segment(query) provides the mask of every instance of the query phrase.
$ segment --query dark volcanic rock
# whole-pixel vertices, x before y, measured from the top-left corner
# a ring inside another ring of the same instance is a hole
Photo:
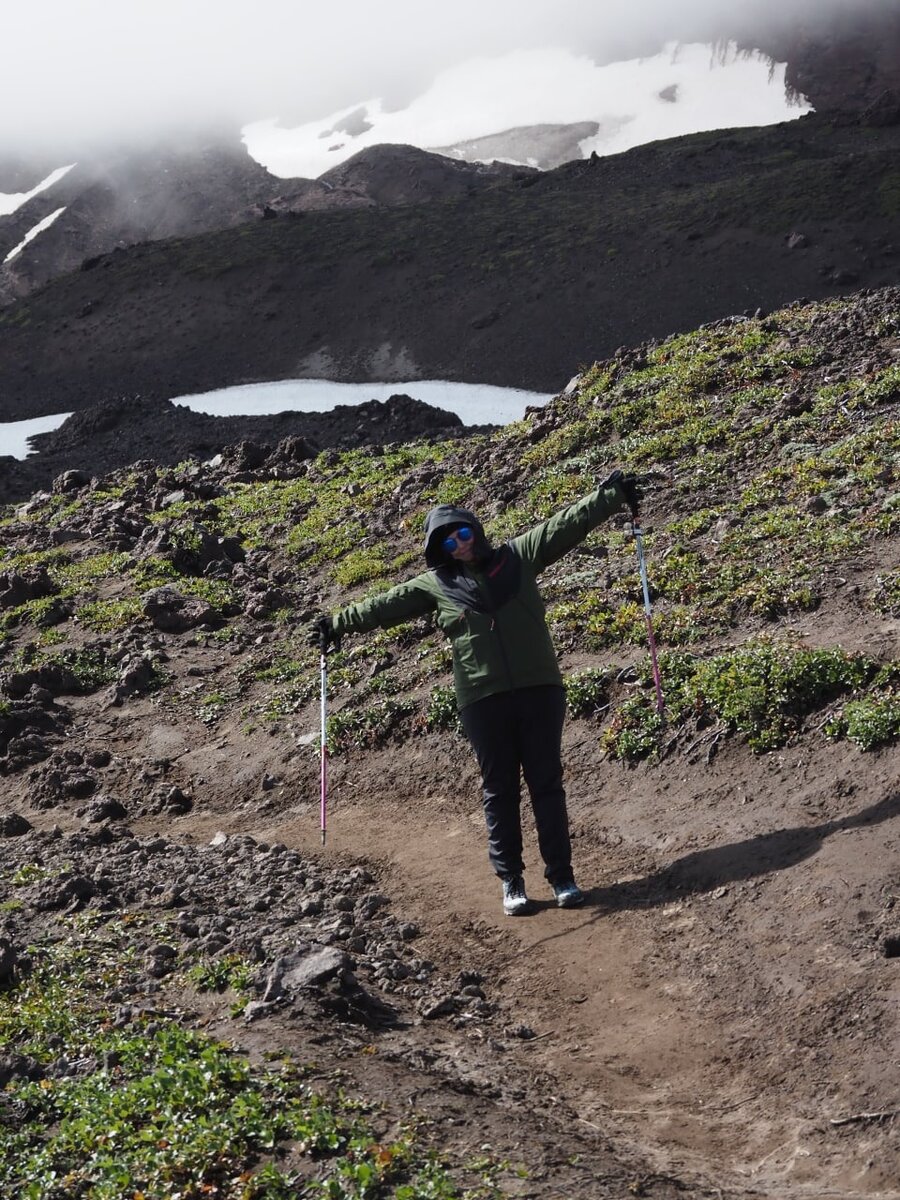
[[[263,999],[271,1002],[286,991],[321,985],[338,976],[350,976],[353,964],[349,956],[338,948],[305,946],[276,961],[268,976]]]
[[[6,984],[12,979],[18,960],[18,951],[11,941],[4,937],[0,937],[0,985]]]
[[[81,682],[73,670],[61,662],[48,662],[23,671],[13,671],[0,675],[0,690],[13,699],[21,699],[27,696],[33,687],[44,690],[52,695],[76,694],[83,690]]]
[[[0,775],[11,773],[46,759],[50,753],[46,740],[47,736],[59,737],[63,735],[69,718],[65,711],[57,707],[51,699],[45,703],[39,703],[28,700],[14,700],[5,704],[5,710],[0,717]]]
[[[215,142],[173,144],[106,156],[70,148],[64,152],[77,165],[49,190],[33,197],[11,216],[0,216],[0,304],[22,297],[54,277],[74,271],[102,278],[125,247],[165,238],[186,237],[249,223],[327,210],[410,204],[428,200],[442,201],[492,187],[516,170],[504,164],[463,163],[412,147],[391,145],[372,147],[318,180],[276,178],[251,158],[237,131]],[[65,212],[41,235],[40,247],[28,244],[6,265],[2,259],[38,222],[63,204]],[[3,174],[24,176],[31,187],[49,174],[46,164],[38,168],[20,166]],[[79,322],[92,318],[104,303],[91,298],[78,309]],[[6,183],[0,190],[19,190]]]
[[[500,163],[469,162],[447,157],[439,151],[433,152],[402,144],[380,144],[363,150],[320,176],[319,182],[379,206],[389,206],[465,197],[508,180],[538,175],[536,169]]]
[[[57,429],[31,440],[37,452],[25,460],[5,459],[10,469],[0,472],[0,504],[22,500],[41,488],[69,491],[89,483],[92,476],[137,463],[173,465],[191,458],[208,460],[221,453],[224,463],[235,472],[256,470],[265,466],[276,477],[315,456],[321,448],[457,436],[465,431],[460,417],[406,395],[396,395],[383,402],[372,400],[357,406],[344,405],[323,413],[283,412],[266,416],[212,417],[166,401],[137,396],[118,397],[77,411]],[[41,594],[34,589],[52,587],[49,579],[36,577],[5,583],[0,573],[0,607],[9,607]],[[120,514],[125,538],[135,536],[125,514]],[[202,549],[207,562],[222,555],[220,546],[211,554],[208,545]],[[167,496],[161,496],[154,506],[164,508]]]
[[[253,219],[254,207],[282,191],[285,185],[251,158],[237,133],[213,143],[192,140],[100,156],[84,148],[72,150],[66,161],[78,164],[49,190],[32,198],[10,217],[0,219],[0,258],[20,241],[25,232],[62,204],[66,211],[46,230],[41,249],[29,245],[8,264],[0,268],[0,301],[22,296],[59,274],[78,269],[102,273],[106,256],[134,243],[230,227]],[[32,176],[35,183],[49,172]]]
[[[216,620],[216,613],[207,602],[197,598],[184,596],[171,586],[164,586],[145,593],[141,600],[143,612],[158,630],[173,633],[181,633]]]
[[[28,1056],[15,1053],[8,1053],[0,1056],[0,1089],[4,1089],[12,1080],[23,1079],[31,1081],[39,1081],[45,1077],[45,1069],[35,1060]],[[0,947],[0,955],[2,955],[2,947]]]
[[[840,289],[822,270],[829,264],[857,272],[861,287],[895,284],[898,264],[886,248],[900,241],[900,213],[888,200],[900,146],[900,126],[871,127],[861,139],[855,114],[844,123],[817,114],[767,129],[706,133],[640,147],[606,159],[571,162],[548,173],[508,181],[441,207],[410,205],[399,221],[373,210],[273,221],[196,239],[132,247],[98,271],[70,273],[29,298],[27,309],[11,309],[0,326],[0,420],[93,405],[130,389],[155,400],[244,381],[308,375],[347,381],[389,377],[445,378],[555,390],[571,375],[573,363],[593,362],[621,345],[695,328],[726,313],[775,309],[801,295],[819,299]],[[160,460],[191,437],[190,454],[205,457],[244,437],[262,445],[299,433],[319,445],[373,441],[363,418],[335,432],[336,413],[317,426],[308,416],[267,420],[271,427],[199,426],[200,414],[159,414],[153,432]],[[811,244],[806,253],[787,253],[783,238],[800,223]],[[87,452],[55,469],[108,470]],[[503,312],[498,322],[474,330],[470,322],[494,311]],[[136,458],[135,448],[113,447],[120,463]],[[378,440],[399,440],[379,428]]]
[[[30,822],[19,814],[13,813],[0,814],[0,837],[15,837],[22,836],[27,833],[33,828]]]
[[[0,609],[8,609],[15,608],[29,601],[49,597],[57,591],[45,568],[42,567],[28,572],[0,572]]]

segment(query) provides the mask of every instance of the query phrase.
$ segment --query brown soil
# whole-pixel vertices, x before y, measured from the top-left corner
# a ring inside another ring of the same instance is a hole
[[[259,668],[301,652],[299,623],[347,598],[347,589],[280,552],[289,526],[273,526],[271,546],[228,559],[234,549],[193,523],[195,572],[218,564],[241,594],[243,609],[222,641],[208,624],[178,635],[141,624],[102,640],[76,620],[67,623],[68,646],[105,646],[121,672],[112,691],[71,698],[57,676],[12,667],[36,631],[19,625],[7,648],[3,803],[46,831],[54,822],[85,837],[112,833],[66,792],[65,774],[99,748],[111,757],[87,781],[99,794],[121,800],[133,832],[204,845],[220,830],[283,843],[325,867],[368,866],[395,915],[419,925],[414,954],[431,961],[442,980],[477,971],[489,1011],[471,1022],[449,1015],[426,1020],[405,983],[385,994],[404,1019],[382,1031],[276,1012],[245,1028],[220,1009],[205,1014],[215,1029],[252,1047],[286,1046],[343,1073],[350,1087],[386,1102],[392,1118],[422,1110],[434,1120],[435,1143],[525,1163],[528,1178],[503,1180],[508,1194],[576,1200],[634,1195],[797,1199],[900,1197],[898,1046],[900,1042],[900,746],[864,752],[823,736],[827,707],[805,717],[784,749],[755,756],[738,736],[711,727],[663,746],[659,762],[627,769],[602,755],[597,718],[569,722],[564,747],[577,876],[589,898],[580,911],[558,911],[540,877],[534,839],[527,838],[528,883],[538,911],[515,921],[502,917],[498,885],[488,869],[475,761],[458,735],[418,732],[376,751],[355,750],[330,762],[328,844],[320,845],[316,699],[277,721],[256,717],[274,690]],[[824,573],[819,608],[778,619],[739,614],[725,636],[706,639],[706,652],[765,633],[897,661],[900,619],[869,604],[877,583],[900,565],[897,530],[863,542]],[[166,505],[174,488],[212,490],[245,478],[228,463],[220,469],[136,473],[120,500],[84,501],[56,530],[28,517],[41,508],[27,505],[4,531],[21,552],[73,541],[81,555],[108,548],[176,555],[175,531],[164,521],[148,542],[143,515]],[[895,358],[894,340],[868,334],[897,309],[892,292],[816,320],[834,355],[795,382],[817,392],[819,369],[831,379],[874,375]],[[654,490],[646,504],[647,529],[655,519],[747,484],[738,474],[699,480],[692,492]],[[467,459],[498,507],[506,502],[514,445]],[[367,526],[369,536],[395,538],[405,498],[431,485],[414,469]],[[637,662],[644,647],[619,645],[602,654],[564,654],[563,671]],[[398,689],[416,687],[421,636],[391,641]],[[169,680],[155,696],[135,686],[143,654],[159,656]],[[175,787],[193,802],[185,816],[159,814],[158,793]],[[566,419],[562,401],[532,422],[538,437]],[[358,702],[350,683],[332,687],[331,712]],[[218,717],[203,712],[203,693],[231,696]],[[28,854],[28,836],[0,841],[2,855]],[[121,594],[122,581],[112,577],[96,587],[99,599]],[[42,583],[25,565],[9,590]],[[18,716],[33,732],[13,746]],[[243,908],[253,916],[251,881]]]
[[[900,1167],[895,1120],[859,1114],[894,1113],[900,1105],[897,1089],[900,794],[898,749],[866,754],[812,734],[781,752],[756,757],[736,742],[695,747],[691,759],[674,752],[659,764],[630,770],[602,759],[591,722],[570,722],[564,744],[578,878],[590,893],[584,910],[558,911],[540,879],[534,838],[526,837],[529,889],[539,905],[533,917],[504,919],[486,858],[476,773],[467,748],[455,735],[426,736],[404,746],[332,762],[327,846],[319,844],[316,750],[292,748],[294,738],[315,730],[315,704],[274,736],[244,731],[237,716],[211,731],[183,712],[168,716],[147,699],[97,716],[95,701],[75,701],[71,746],[85,735],[113,751],[110,790],[123,796],[145,763],[170,760],[169,778],[194,793],[195,812],[171,822],[146,817],[130,823],[136,831],[203,843],[219,829],[283,843],[328,866],[369,865],[397,912],[421,925],[417,949],[446,975],[475,968],[498,1015],[487,1030],[464,1035],[437,1021],[367,1036],[376,1050],[360,1054],[361,1042],[284,1019],[238,1028],[219,1010],[212,1025],[249,1045],[286,1044],[336,1064],[367,1094],[413,1103],[437,1122],[437,1139],[472,1152],[482,1147],[529,1166],[532,1177],[515,1194],[549,1197],[654,1196],[897,1197]],[[815,644],[850,614],[837,602],[791,626]],[[7,800],[45,827],[51,818],[71,825],[64,811],[31,812],[21,776],[6,780]],[[858,639],[896,651],[900,621],[872,618]],[[211,651],[181,645],[177,670],[211,666]],[[531,1041],[508,1035],[519,1024],[537,1034]],[[259,791],[266,772],[279,780],[275,790]]]

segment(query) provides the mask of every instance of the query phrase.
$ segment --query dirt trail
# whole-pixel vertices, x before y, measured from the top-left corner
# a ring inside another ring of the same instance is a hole
[[[704,768],[672,762],[631,772],[600,761],[582,725],[567,730],[568,785],[578,879],[590,891],[584,910],[563,913],[551,904],[526,813],[527,880],[538,911],[524,920],[504,918],[487,860],[477,784],[463,744],[447,738],[424,751],[333,763],[328,843],[320,848],[317,800],[308,782],[285,784],[279,799],[236,815],[233,804],[185,818],[184,831],[203,838],[219,827],[279,840],[330,862],[367,860],[395,907],[422,925],[422,952],[446,969],[476,966],[509,1023],[527,1025],[537,1037],[519,1043],[519,1063],[555,1080],[551,1091],[571,1106],[586,1129],[594,1128],[663,1172],[714,1179],[721,1187],[771,1197],[900,1197],[900,1152],[894,1121],[831,1124],[843,1117],[898,1108],[900,960],[884,953],[884,935],[898,923],[892,897],[900,893],[900,760],[895,750],[873,755],[822,744],[754,758],[735,746]],[[192,751],[192,766],[224,751],[214,746]],[[553,1103],[551,1094],[528,1097],[534,1106]]]

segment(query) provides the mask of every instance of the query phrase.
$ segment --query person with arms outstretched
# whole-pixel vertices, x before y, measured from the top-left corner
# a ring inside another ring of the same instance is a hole
[[[517,917],[533,910],[525,890],[520,807],[520,776],[524,776],[530,795],[545,874],[560,908],[577,907],[585,898],[574,877],[561,755],[566,693],[536,580],[543,570],[581,542],[608,517],[626,506],[636,515],[642,493],[637,477],[616,471],[595,490],[524,533],[495,548],[489,542],[479,519],[470,510],[442,504],[429,512],[425,526],[425,572],[374,597],[313,620],[309,640],[325,652],[347,634],[387,628],[432,612],[452,646],[454,688],[462,725],[481,769],[490,863],[502,882],[504,913]]]

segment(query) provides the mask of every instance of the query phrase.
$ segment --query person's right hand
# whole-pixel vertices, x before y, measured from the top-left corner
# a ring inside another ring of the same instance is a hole
[[[333,645],[336,651],[340,650],[341,640],[340,635],[336,634],[333,627],[332,618],[326,614],[322,614],[311,621],[308,627],[308,635],[307,640],[309,644],[318,647],[323,654],[328,652],[329,648]]]

